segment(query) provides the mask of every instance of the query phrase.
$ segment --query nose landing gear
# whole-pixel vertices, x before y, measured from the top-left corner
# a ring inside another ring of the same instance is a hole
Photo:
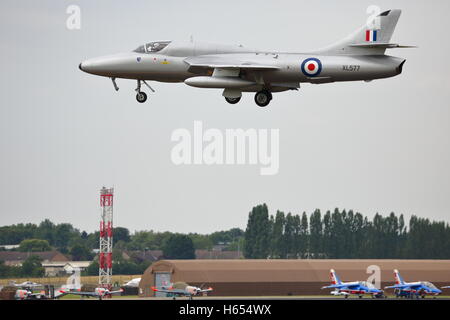
[[[153,92],[155,92],[155,91],[151,86],[147,84],[145,80],[141,80],[137,80],[137,88],[134,90],[137,92],[136,96],[136,100],[140,103],[144,103],[147,99],[147,95],[145,92],[141,91],[141,81]]]
[[[146,93],[141,91],[136,94],[136,100],[140,103],[144,103],[147,99],[147,95]]]

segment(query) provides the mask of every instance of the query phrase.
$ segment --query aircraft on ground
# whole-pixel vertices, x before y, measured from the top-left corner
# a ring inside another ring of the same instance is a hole
[[[437,296],[443,292],[430,282],[426,281],[409,282],[409,283],[404,281],[397,269],[394,270],[395,285],[385,287],[385,289],[394,289],[394,292],[397,298],[400,297],[405,297],[409,298],[420,297],[425,298],[426,295]]]
[[[84,291],[71,291],[59,290],[60,295],[59,293],[58,297],[69,294],[78,295],[82,296],[81,297],[81,298],[86,297],[95,297],[101,300],[105,297],[115,294],[121,293],[125,290],[121,289],[115,291],[111,291],[106,288],[98,287],[92,292]]]
[[[173,296],[173,299],[176,299],[177,296],[183,296],[188,297],[192,300],[192,297],[200,294],[207,293],[212,291],[214,290],[210,287],[206,289],[203,289],[199,287],[191,286],[183,282],[176,282],[176,283],[168,285],[169,286],[161,286],[161,288],[154,287],[150,288],[155,292],[161,292],[166,293],[169,295]]]
[[[124,286],[133,287],[138,287],[141,280],[141,278],[135,278],[125,283]]]
[[[227,45],[196,42],[164,41],[154,41],[140,46],[133,51],[85,60],[79,64],[79,69],[88,73],[111,78],[116,92],[119,88],[116,82],[116,78],[137,79],[136,98],[141,104],[147,100],[147,94],[141,90],[141,83],[145,84],[151,91],[156,92],[145,80],[150,80],[162,82],[183,82],[192,87],[224,89],[222,94],[228,103],[235,104],[239,102],[243,92],[256,92],[254,99],[258,106],[265,107],[271,102],[273,93],[300,89],[300,83],[309,83],[318,84],[347,81],[369,81],[400,75],[406,59],[385,55],[386,49],[410,47],[389,43],[401,13],[401,10],[396,9],[383,12],[359,29],[340,41],[323,49],[301,53],[291,53],[279,51],[266,51],[243,47],[242,45]]]
[[[384,297],[383,291],[375,287],[372,283],[365,281],[346,282],[342,282],[336,273],[334,269],[330,269],[331,280],[332,284],[329,286],[325,286],[320,289],[336,289],[330,293],[333,295],[338,296],[343,296],[347,298],[351,295],[357,295],[361,298],[365,295],[370,295],[374,298],[380,298]]]
[[[41,287],[44,285],[34,282],[30,281],[26,281],[22,283],[19,283],[19,284],[14,281],[11,281],[10,284],[10,286],[13,286],[23,288],[30,288]]]
[[[41,299],[45,299],[47,298],[44,291],[42,291],[35,293],[30,289],[19,289],[15,291],[14,299],[19,300],[30,300]]]

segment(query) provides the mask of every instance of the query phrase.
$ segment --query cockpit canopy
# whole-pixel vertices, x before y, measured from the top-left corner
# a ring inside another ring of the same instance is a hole
[[[167,45],[171,43],[171,41],[154,41],[138,47],[138,48],[134,50],[134,52],[143,53],[153,53],[158,52],[165,48]]]
[[[376,289],[375,285],[372,283],[364,281],[360,281],[359,284],[362,286],[364,286],[370,289]]]
[[[437,289],[437,287],[433,284],[427,281],[422,281],[421,284],[429,288],[433,289]]]

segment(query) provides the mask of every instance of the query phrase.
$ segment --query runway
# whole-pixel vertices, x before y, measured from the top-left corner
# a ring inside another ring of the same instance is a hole
[[[394,301],[413,300],[412,299],[398,298],[391,296],[383,299],[379,299],[368,297],[359,298],[357,297],[351,297],[347,298],[330,296],[247,296],[226,296],[216,297],[195,297],[191,300],[186,297],[181,297],[174,299],[177,301],[227,301],[231,300],[238,301],[292,301],[299,300],[303,301],[307,300],[316,301],[328,301],[332,300],[353,301],[364,301],[368,300],[379,301],[383,301],[387,300]],[[103,299],[106,300],[139,300],[162,301],[173,301],[173,298],[157,297],[134,297],[118,296],[111,299]],[[413,299],[415,301],[442,300],[450,300],[450,296],[435,297],[437,298],[429,297],[422,299]]]

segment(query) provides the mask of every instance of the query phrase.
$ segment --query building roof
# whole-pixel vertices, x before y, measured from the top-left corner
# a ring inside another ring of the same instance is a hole
[[[240,252],[236,251],[224,251],[208,250],[204,250],[198,249],[196,250],[195,251],[196,259],[238,259],[242,258],[242,254]]]
[[[42,263],[42,266],[45,267],[62,267],[69,266],[81,268],[87,268],[91,263],[91,261],[60,261],[58,262],[52,262]]]
[[[25,261],[28,257],[32,255],[36,255],[40,257],[43,261],[69,261],[69,259],[58,251],[35,252],[29,252],[9,251],[0,251],[0,261],[17,261],[17,262],[21,261]]]
[[[248,282],[330,282],[329,270],[334,268],[343,281],[365,280],[371,275],[367,271],[370,266],[380,267],[382,281],[394,282],[393,269],[399,269],[405,281],[414,281],[423,280],[441,282],[450,282],[450,260],[381,260],[372,259],[368,260],[336,259],[317,259],[284,260],[280,259],[268,260],[244,260],[240,259],[232,260],[161,260],[155,263],[146,270],[145,274],[157,272],[170,272],[183,277],[183,281],[190,282],[235,282],[239,281]]]
[[[139,251],[135,250],[137,251],[125,251],[123,252],[131,258],[137,259],[143,261],[156,261],[161,258],[163,254],[162,250],[151,250]]]

